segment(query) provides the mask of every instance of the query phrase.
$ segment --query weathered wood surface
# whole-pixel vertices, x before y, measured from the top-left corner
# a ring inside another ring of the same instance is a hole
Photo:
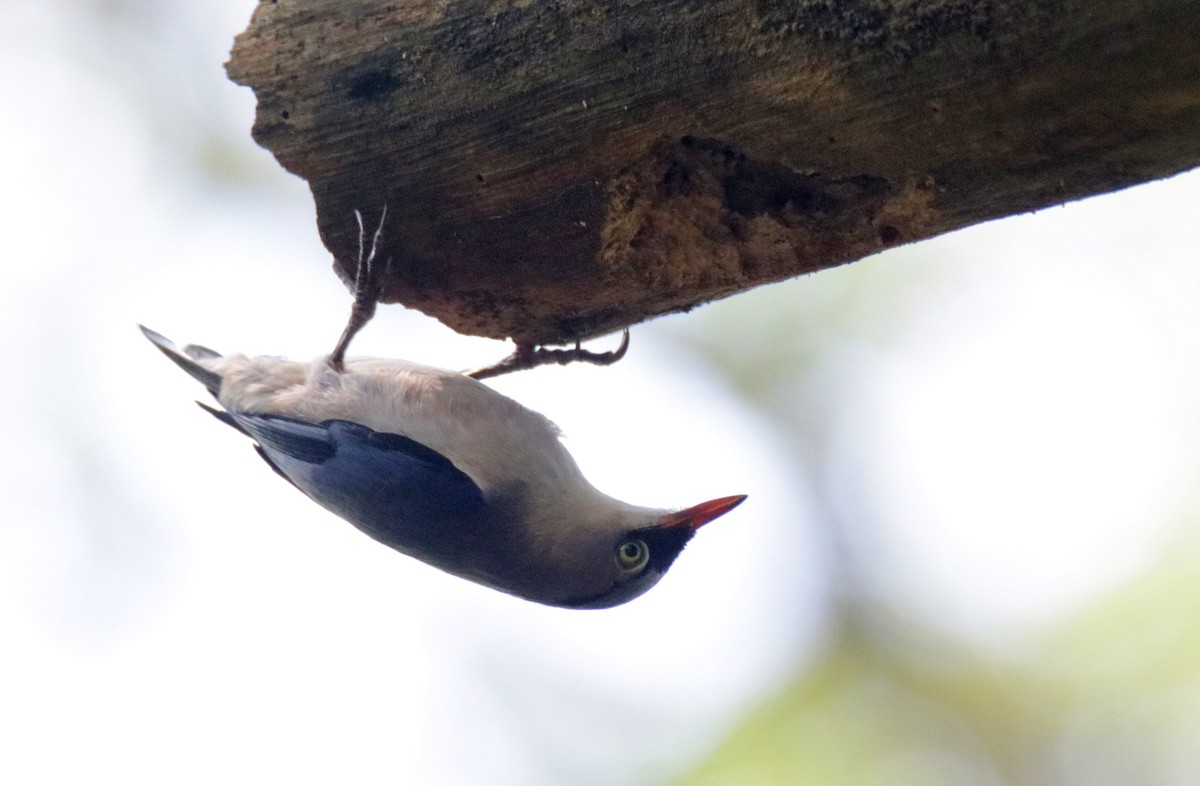
[[[372,224],[387,203],[383,254],[392,258],[385,298],[432,314],[459,331],[527,343],[561,344],[981,221],[1030,210],[1164,176],[1200,164],[1200,3],[1190,0],[732,0],[279,0],[261,3],[235,45],[227,72],[259,98],[254,138],[312,187],[321,235],[342,277],[352,276],[359,242],[353,209]]]

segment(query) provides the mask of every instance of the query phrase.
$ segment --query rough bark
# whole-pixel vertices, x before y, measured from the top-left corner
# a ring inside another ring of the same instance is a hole
[[[1200,4],[1190,0],[367,0],[278,0],[261,3],[235,45],[227,72],[258,95],[254,138],[312,187],[322,237],[344,279],[352,277],[359,243],[353,210],[361,209],[369,229],[387,204],[382,255],[392,258],[384,297],[433,315],[460,331],[530,344],[571,341],[968,225],[1158,178],[1200,164]]]

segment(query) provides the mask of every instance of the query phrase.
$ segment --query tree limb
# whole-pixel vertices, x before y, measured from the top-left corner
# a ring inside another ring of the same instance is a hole
[[[235,44],[227,73],[259,98],[254,138],[312,186],[321,234],[344,281],[353,276],[358,245],[355,209],[371,224],[387,204],[382,255],[391,258],[383,297],[434,315],[458,331],[531,343],[566,343],[985,220],[1045,207],[1182,171],[1200,164],[1200,3],[1187,0],[354,0],[263,1]]]

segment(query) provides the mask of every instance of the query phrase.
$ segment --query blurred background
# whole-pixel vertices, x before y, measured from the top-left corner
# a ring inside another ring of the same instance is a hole
[[[628,606],[594,613],[541,608],[443,575],[374,543],[281,483],[242,439],[190,403],[202,392],[146,344],[135,323],[224,351],[315,357],[332,349],[351,303],[318,239],[308,190],[250,141],[254,96],[224,79],[222,61],[255,6],[248,0],[0,0],[0,220],[7,259],[0,267],[0,409],[7,414],[0,472],[0,783],[86,783],[741,784],[1187,784],[1200,782],[1200,422],[1200,274],[1194,243],[1200,172],[957,233],[635,328],[630,356],[615,368],[546,368],[494,381],[497,388],[557,421],[585,472],[602,490],[635,503],[683,506],[726,494],[749,493],[749,502],[700,534],[658,589]],[[355,350],[457,368],[492,362],[509,351],[393,305],[358,339]]]

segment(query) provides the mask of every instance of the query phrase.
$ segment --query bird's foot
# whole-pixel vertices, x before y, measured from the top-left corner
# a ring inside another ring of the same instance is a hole
[[[376,261],[388,207],[384,204],[377,227],[373,235],[369,252],[365,251],[365,230],[361,213],[356,209],[354,213],[359,229],[359,247],[355,279],[355,298],[347,325],[327,362],[336,371],[343,372],[345,354],[353,338],[374,316],[377,304],[382,294],[384,278],[390,259],[381,264]]]
[[[604,366],[613,364],[623,358],[628,350],[630,338],[629,329],[625,328],[621,343],[617,350],[600,353],[582,349],[578,340],[573,349],[550,349],[530,344],[518,344],[516,349],[510,356],[495,364],[464,373],[476,379],[484,379],[549,364],[566,365],[573,362],[583,362]]]

